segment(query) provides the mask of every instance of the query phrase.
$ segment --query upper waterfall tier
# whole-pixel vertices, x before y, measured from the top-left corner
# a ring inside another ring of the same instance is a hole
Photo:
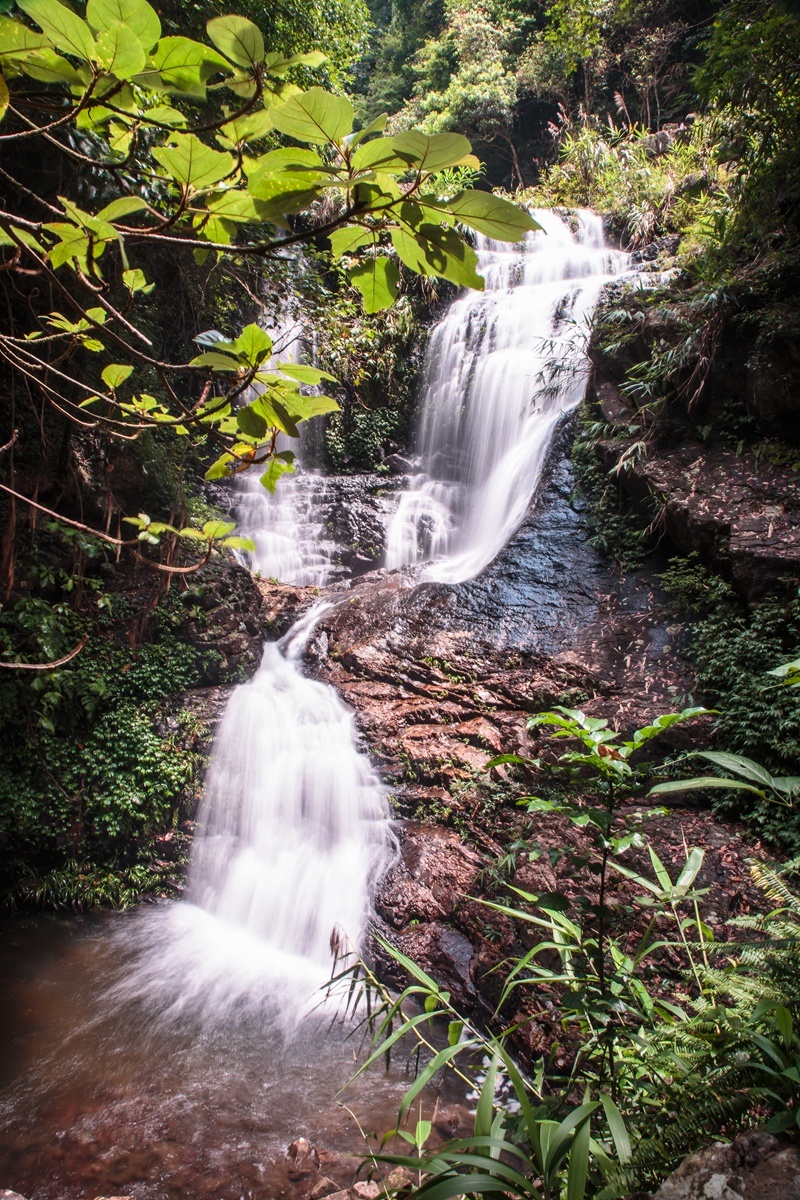
[[[427,355],[426,379],[415,449],[422,468],[402,497],[387,533],[387,567],[429,562],[425,578],[454,583],[473,578],[496,556],[522,522],[536,490],[554,429],[563,414],[580,402],[588,366],[584,353],[585,323],[604,284],[626,268],[626,256],[605,246],[601,218],[589,212],[578,212],[576,233],[552,210],[537,210],[533,214],[543,228],[515,246],[478,239],[479,271],[486,281],[483,293],[469,292],[455,299],[433,332]]]

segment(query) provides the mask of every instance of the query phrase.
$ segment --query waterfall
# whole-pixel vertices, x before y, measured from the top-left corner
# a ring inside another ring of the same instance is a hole
[[[297,586],[324,586],[331,582],[336,545],[328,535],[320,514],[324,510],[328,484],[323,475],[302,467],[302,442],[280,435],[278,447],[281,451],[290,450],[296,454],[295,473],[284,475],[274,493],[269,493],[259,481],[264,467],[250,469],[236,477],[234,507],[238,525],[247,531],[255,545],[254,551],[243,556],[247,566],[265,578]],[[298,363],[302,356],[306,336],[304,326],[288,313],[279,314],[267,329],[273,340],[275,358],[287,363]]]
[[[384,860],[387,837],[385,804],[382,788],[366,756],[358,749],[353,717],[332,688],[302,675],[297,663],[316,624],[334,604],[323,602],[306,614],[280,643],[266,644],[261,667],[253,679],[233,692],[220,727],[200,812],[189,880],[189,899],[210,914],[265,941],[280,955],[295,955],[326,968],[331,964],[331,933],[341,930],[353,945],[358,945],[369,909],[370,886]]]
[[[605,247],[600,217],[585,211],[578,212],[576,233],[554,212],[540,209],[532,213],[543,228],[514,246],[478,238],[479,273],[486,279],[483,293],[468,292],[455,300],[434,330],[428,350],[425,382],[416,446],[422,469],[403,494],[387,532],[387,566],[392,568],[428,562],[423,578],[455,583],[475,577],[493,560],[522,522],[538,485],[553,433],[563,414],[579,403],[585,387],[587,363],[583,350],[585,324],[605,283],[625,269],[626,256]]]

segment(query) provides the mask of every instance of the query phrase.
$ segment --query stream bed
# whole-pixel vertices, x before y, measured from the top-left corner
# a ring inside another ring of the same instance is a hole
[[[156,940],[179,906],[163,904],[122,915],[18,917],[0,923],[0,1012],[6,1049],[0,1065],[0,1184],[34,1200],[92,1200],[96,1197],[125,1195],[140,1200],[256,1200],[307,1193],[323,1175],[347,1187],[366,1148],[355,1118],[367,1133],[393,1128],[407,1080],[400,1065],[366,1072],[340,1096],[352,1073],[358,1042],[340,1025],[331,1025],[331,1010],[296,1023],[293,1012],[267,1003],[245,1007],[218,1024],[199,1013],[175,1012],[166,1018],[135,997],[107,1005],[109,991],[136,973],[143,938]],[[287,1146],[302,1136],[317,1148],[320,1160],[292,1161]],[[440,1101],[441,1120],[456,1120],[465,1110],[443,1095]],[[250,962],[251,980],[254,984],[259,964]]]

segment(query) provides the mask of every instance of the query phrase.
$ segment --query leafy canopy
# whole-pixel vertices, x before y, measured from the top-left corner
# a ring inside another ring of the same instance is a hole
[[[477,165],[466,137],[456,132],[385,134],[385,114],[356,133],[351,101],[318,86],[302,89],[289,77],[319,67],[325,58],[317,51],[286,56],[268,50],[259,27],[243,15],[220,15],[206,23],[210,45],[182,36],[164,35],[158,14],[146,0],[89,0],[83,16],[54,0],[19,0],[22,17],[0,16],[0,146],[13,173],[16,153],[33,145],[46,157],[55,150],[82,173],[72,195],[39,195],[18,175],[8,174],[14,201],[0,215],[0,250],[9,269],[41,272],[65,312],[36,312],[30,327],[0,334],[0,354],[69,419],[128,439],[157,426],[217,449],[206,478],[220,478],[261,463],[262,481],[270,490],[292,465],[293,453],[278,449],[278,436],[298,437],[300,423],[336,408],[335,400],[308,392],[332,377],[311,368],[274,360],[270,336],[253,324],[232,341],[214,332],[198,336],[201,352],[185,363],[160,360],[139,318],[151,288],[142,247],[157,247],[192,255],[201,264],[211,256],[256,260],[266,266],[299,245],[326,239],[371,313],[389,307],[398,294],[403,270],[443,278],[458,286],[482,287],[475,254],[461,227],[513,242],[538,226],[527,212],[492,194],[464,188],[442,200],[436,178],[444,171]]]

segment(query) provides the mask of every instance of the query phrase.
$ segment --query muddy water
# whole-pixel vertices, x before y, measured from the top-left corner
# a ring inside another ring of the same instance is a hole
[[[338,1097],[352,1072],[355,1043],[330,1024],[330,1013],[293,1023],[291,1011],[266,1003],[231,1013],[223,1024],[210,1023],[199,1010],[160,1014],[135,998],[124,999],[124,981],[136,972],[142,941],[161,937],[159,926],[179,907],[166,905],[130,913],[78,918],[18,918],[0,923],[0,1014],[5,1049],[0,1064],[0,1184],[34,1200],[80,1200],[123,1195],[143,1200],[253,1200],[306,1194],[322,1174],[349,1185],[364,1144],[355,1121],[340,1102],[346,1103],[367,1132],[392,1128],[406,1080],[400,1070],[369,1072]],[[302,1135],[319,1149],[322,1164],[298,1169],[285,1152],[289,1143]],[[109,1004],[110,986],[118,1002]]]

